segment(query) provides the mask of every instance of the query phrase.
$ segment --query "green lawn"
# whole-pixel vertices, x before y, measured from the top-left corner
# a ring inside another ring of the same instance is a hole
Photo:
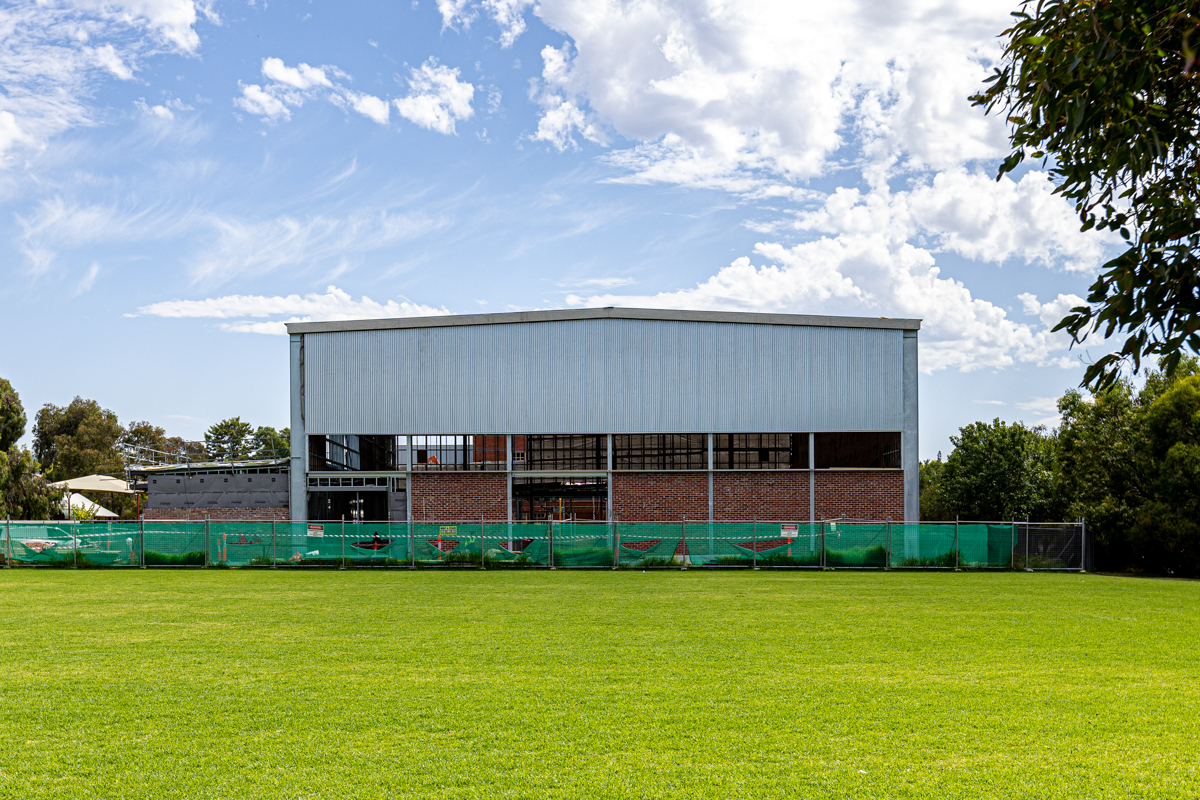
[[[0,798],[700,797],[1199,797],[1200,793],[1200,583],[1054,574],[723,572],[551,572],[21,571],[0,571]]]

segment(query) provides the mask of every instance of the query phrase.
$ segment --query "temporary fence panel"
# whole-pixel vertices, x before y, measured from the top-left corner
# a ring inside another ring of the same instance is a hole
[[[202,521],[156,521],[142,523],[144,534],[144,557],[146,567],[167,566],[203,566],[218,562],[208,551],[206,540],[211,541],[211,535],[206,536],[206,523]]]
[[[1012,562],[1014,568],[1033,570],[1083,570],[1083,539],[1084,531],[1082,523],[1033,523],[1020,522],[1012,524]]]
[[[22,522],[6,522],[2,552],[5,561],[14,565],[71,566],[85,567],[96,566],[139,566],[141,562],[141,542],[138,523],[84,522]]]
[[[198,521],[108,522],[8,522],[0,555],[15,566],[278,566],[355,567],[374,566],[615,567],[734,567],[925,568],[1079,570],[1086,554],[1083,523],[907,522],[868,522],[833,520],[821,523],[766,521],[738,522],[601,522],[579,521],[361,523],[357,522],[202,522]]]

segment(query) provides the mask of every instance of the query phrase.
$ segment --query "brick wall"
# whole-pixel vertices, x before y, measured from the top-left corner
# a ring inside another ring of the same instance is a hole
[[[202,521],[206,518],[213,521],[257,521],[286,520],[290,519],[290,510],[286,508],[215,508],[193,509],[167,508],[142,508],[142,518],[147,521],[158,520],[183,520]]]
[[[807,521],[810,515],[809,502],[809,477],[807,472],[720,472],[714,473],[713,496],[714,519],[740,521],[754,519],[789,521]]]
[[[483,518],[490,521],[503,521],[508,519],[507,496],[507,481],[504,473],[484,472],[437,472],[412,474],[410,484],[413,520],[418,521],[468,521]]]
[[[902,470],[890,471],[837,471],[816,473],[816,513],[818,520],[836,518],[842,516],[857,519],[884,520],[889,517],[897,521],[904,520],[904,476]]]
[[[708,490],[707,473],[636,472],[620,473],[612,474],[613,511],[618,519],[646,521],[678,521],[685,516],[689,519],[706,520],[708,516]]]

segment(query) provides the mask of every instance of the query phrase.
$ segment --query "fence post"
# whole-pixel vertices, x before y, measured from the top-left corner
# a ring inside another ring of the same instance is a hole
[[[887,519],[885,537],[885,562],[884,569],[890,568],[891,550],[891,526],[892,520],[890,516]]]
[[[342,569],[346,569],[345,552],[345,519],[343,514],[341,518],[341,551]]]
[[[959,516],[956,514],[955,529],[955,537],[954,541],[955,555],[955,570],[959,570]]]
[[[753,517],[752,538],[752,567],[755,571],[758,569],[757,564],[757,527],[756,516]]]
[[[210,538],[209,519],[206,515],[204,519],[204,530],[205,552],[204,565],[205,567],[209,566],[210,554],[211,549]]]
[[[613,548],[613,570],[617,570],[619,566],[619,551],[620,543],[618,521],[615,515],[612,522],[614,547]]]
[[[411,567],[415,569],[415,524],[410,514],[408,521],[409,533],[409,543],[410,549]]]
[[[6,515],[6,557],[5,568],[11,568],[11,521]]]
[[[1028,519],[1026,520],[1025,539],[1025,561],[1024,565],[1026,571],[1032,571],[1030,567],[1029,552],[1029,546],[1030,532],[1028,523]]]
[[[683,551],[681,565],[681,570],[686,570],[688,558],[688,550],[686,538],[686,515],[684,515],[681,522],[681,543]]]
[[[827,536],[824,521],[821,524],[821,533],[820,537],[821,541],[820,566],[822,570],[826,568],[827,564],[826,541]]]
[[[481,560],[481,569],[486,570],[486,548],[484,540],[484,517],[481,513],[480,522],[481,527],[480,530],[480,538]]]
[[[549,569],[554,570],[554,537],[553,518],[548,521],[548,561]]]
[[[1016,534],[1016,527],[1015,520],[1010,521],[1010,570],[1015,570],[1015,556]]]
[[[276,520],[274,516],[272,518],[272,554],[271,565],[273,569],[277,566],[276,535]]]
[[[1084,518],[1080,517],[1079,519],[1081,538],[1081,559],[1080,572],[1086,572],[1087,565],[1086,556],[1086,522]]]

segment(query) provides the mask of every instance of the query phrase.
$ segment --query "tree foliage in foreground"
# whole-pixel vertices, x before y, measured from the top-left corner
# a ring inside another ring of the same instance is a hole
[[[1172,375],[1160,370],[1152,371],[1139,391],[1124,379],[1090,396],[1072,389],[1058,401],[1063,422],[1055,432],[1013,424],[978,422],[963,428],[947,461],[926,461],[921,466],[921,519],[1025,519],[1038,520],[1085,519],[1092,537],[1098,569],[1200,577],[1200,365],[1195,358],[1183,358]]]
[[[62,492],[51,487],[39,474],[39,465],[30,451],[15,444],[26,432],[26,416],[18,394],[7,380],[0,378],[0,518],[47,520],[57,508]]]
[[[1143,357],[1162,355],[1167,373],[1175,371],[1184,347],[1200,352],[1200,218],[1197,206],[1200,175],[1197,159],[1200,140],[1200,80],[1196,61],[1200,40],[1200,7],[1195,3],[1147,3],[1128,0],[1026,0],[1007,31],[1003,63],[973,102],[1006,114],[1011,126],[1012,153],[1001,165],[998,178],[1029,158],[1050,160],[1057,193],[1074,203],[1084,229],[1118,231],[1129,247],[1109,263],[1089,291],[1088,306],[1077,307],[1058,324],[1080,342],[1092,331],[1127,334],[1123,347],[1088,366],[1083,382],[1100,390],[1113,385],[1125,360],[1137,370]]]

